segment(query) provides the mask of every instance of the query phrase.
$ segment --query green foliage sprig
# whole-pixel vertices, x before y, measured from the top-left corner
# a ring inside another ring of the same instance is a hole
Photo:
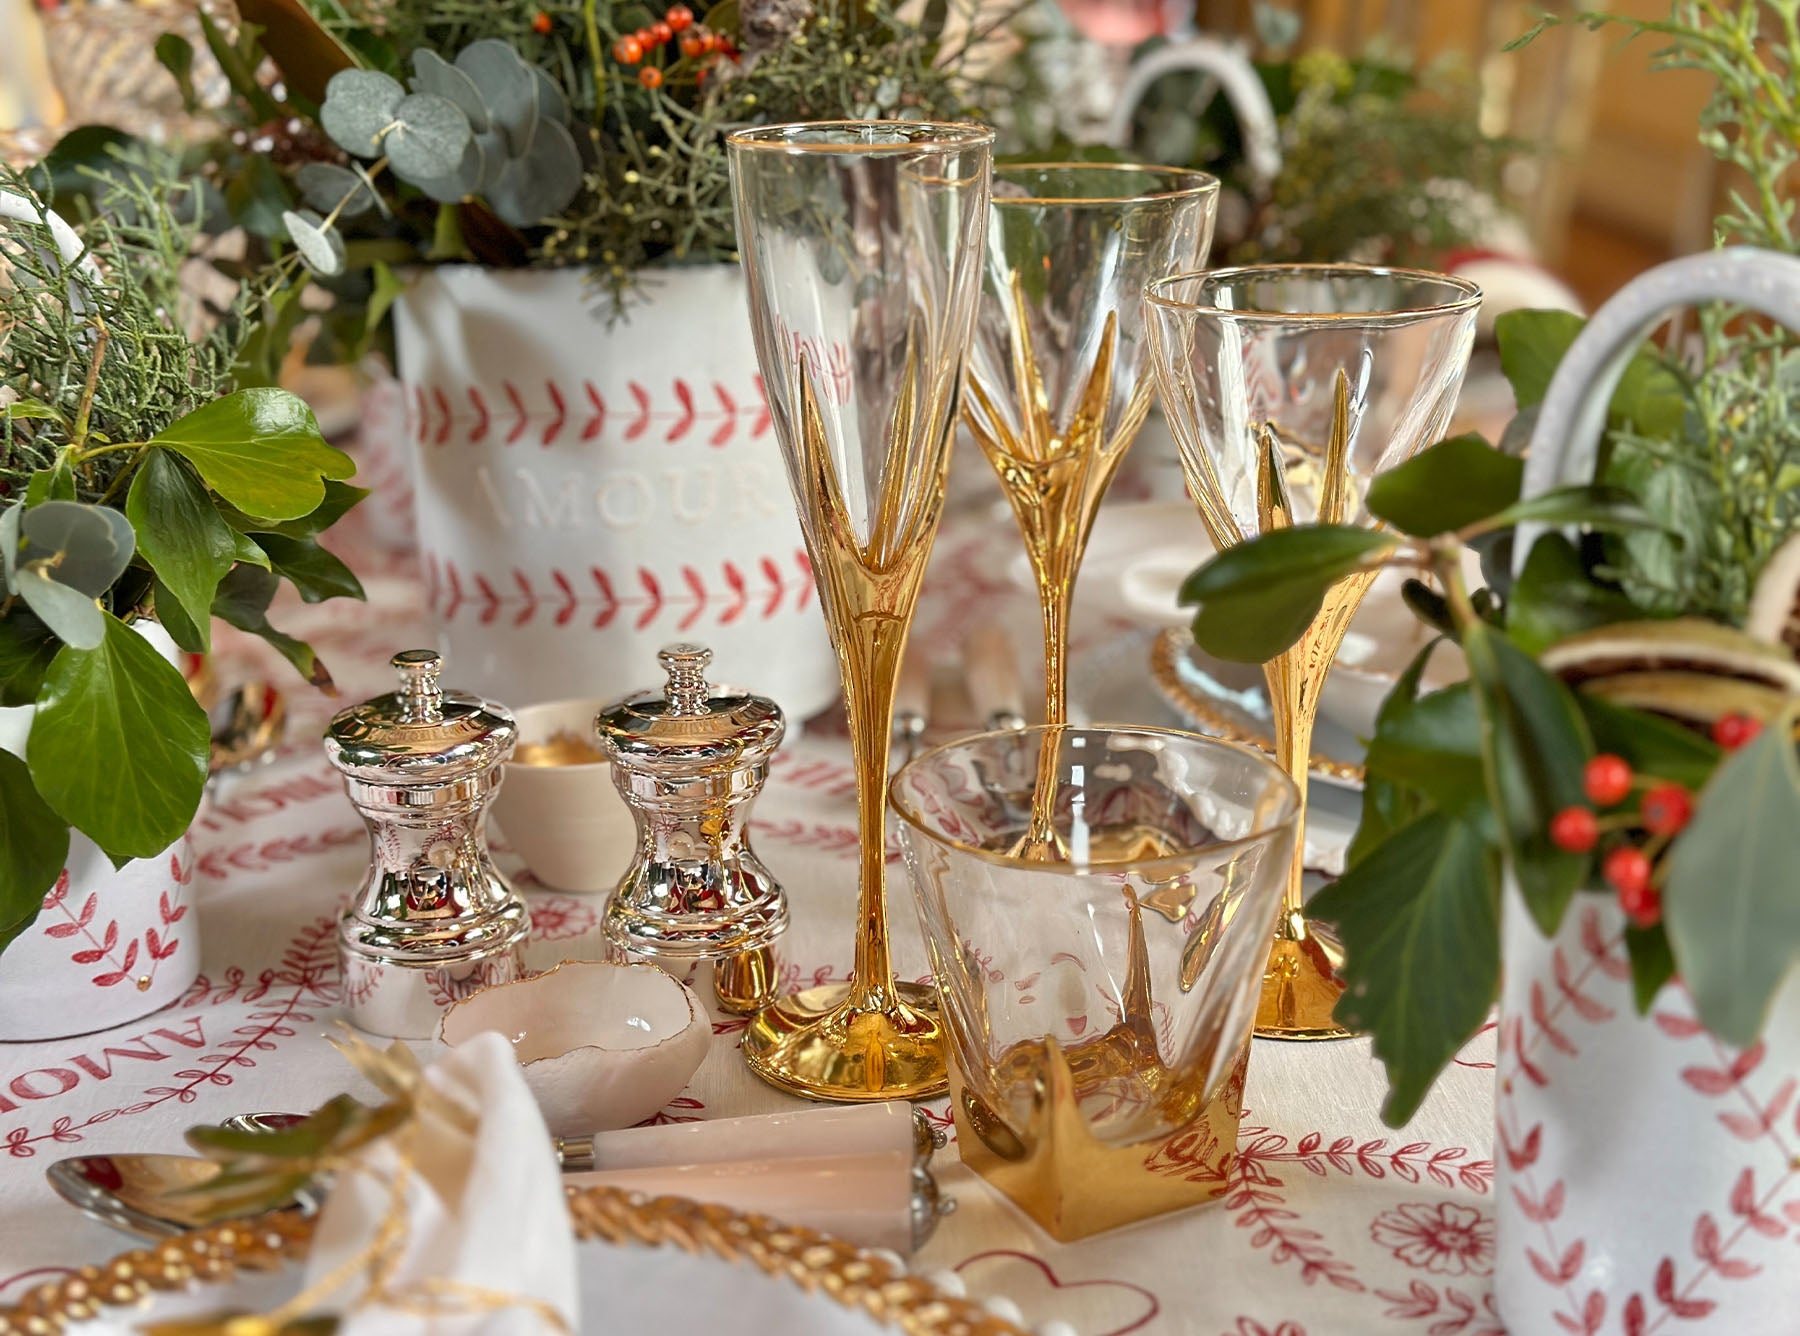
[[[268,639],[311,681],[328,687],[329,675],[307,646],[270,628],[266,609],[284,579],[309,600],[362,593],[353,575],[315,540],[364,493],[342,482],[354,469],[349,458],[325,443],[306,404],[277,388],[231,389],[256,325],[252,295],[211,311],[193,301],[180,281],[199,227],[201,194],[160,161],[127,161],[98,188],[75,256],[61,257],[45,202],[20,173],[0,168],[0,188],[33,217],[0,222],[0,589],[0,706],[35,706],[24,759],[0,751],[0,949],[31,923],[67,860],[71,830],[80,830],[117,862],[154,855],[178,839],[194,819],[207,775],[209,728],[181,673],[131,630],[131,622],[153,617],[185,651],[205,652],[214,616]]]

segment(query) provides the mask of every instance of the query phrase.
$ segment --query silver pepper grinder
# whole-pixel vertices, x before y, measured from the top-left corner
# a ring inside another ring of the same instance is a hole
[[[398,689],[335,715],[325,734],[326,755],[344,776],[350,799],[369,827],[372,849],[370,871],[339,922],[346,1008],[353,1025],[373,1034],[406,1039],[432,1038],[443,1008],[475,990],[519,978],[530,922],[526,905],[491,861],[485,834],[487,811],[517,738],[513,717],[504,707],[469,694],[442,691],[437,683],[443,660],[432,650],[407,650],[390,660],[401,678]]]
[[[735,1012],[755,1011],[773,999],[777,978],[770,944],[788,923],[786,895],[752,850],[747,829],[749,808],[768,775],[768,761],[783,739],[784,723],[780,708],[767,698],[708,685],[704,677],[712,652],[696,645],[678,644],[658,653],[668,678],[665,690],[639,692],[601,710],[596,721],[599,739],[611,760],[615,782],[636,821],[639,848],[609,902],[602,923],[609,941],[625,951],[665,961],[715,960],[715,990],[722,1006]]]

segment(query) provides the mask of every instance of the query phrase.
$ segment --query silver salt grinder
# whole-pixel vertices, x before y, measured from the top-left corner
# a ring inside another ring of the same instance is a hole
[[[601,710],[596,721],[599,739],[612,764],[615,783],[634,816],[639,840],[634,859],[609,901],[602,923],[606,936],[619,949],[662,961],[715,960],[715,989],[722,1006],[731,1011],[751,1012],[772,1001],[777,981],[770,944],[788,925],[786,894],[752,850],[747,829],[749,808],[768,775],[768,761],[783,739],[784,723],[780,708],[767,698],[707,684],[704,673],[712,652],[696,645],[678,644],[658,653],[668,679],[664,690],[639,692]]]
[[[517,738],[513,717],[504,707],[469,694],[440,690],[441,657],[431,650],[407,650],[392,658],[400,689],[344,710],[331,719],[324,746],[371,834],[370,870],[339,922],[346,1008],[352,1024],[372,1034],[407,1039],[431,1038],[444,1007],[480,988],[513,980],[522,973],[522,949],[530,928],[527,906],[491,861],[485,834],[487,811]]]

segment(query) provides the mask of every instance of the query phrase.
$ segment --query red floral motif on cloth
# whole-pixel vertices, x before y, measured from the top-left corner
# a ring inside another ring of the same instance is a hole
[[[1223,1336],[1307,1336],[1306,1329],[1297,1322],[1282,1321],[1274,1325],[1265,1325],[1261,1322],[1246,1316],[1240,1316],[1235,1327],[1224,1333]]]
[[[1477,1208],[1449,1202],[1407,1204],[1381,1214],[1371,1225],[1371,1237],[1411,1266],[1442,1275],[1489,1275],[1493,1270],[1495,1234],[1493,1218]]]

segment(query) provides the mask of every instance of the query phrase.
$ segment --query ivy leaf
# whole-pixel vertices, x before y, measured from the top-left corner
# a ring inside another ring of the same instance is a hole
[[[1390,554],[1399,545],[1393,536],[1350,525],[1316,525],[1275,531],[1227,548],[1189,576],[1179,591],[1182,605],[1200,605],[1193,622],[1194,639],[1207,652],[1235,662],[1262,663],[1282,653],[1300,638],[1322,607],[1325,594],[1334,582]]]
[[[1666,526],[1639,505],[1635,496],[1623,489],[1606,485],[1575,485],[1556,489],[1512,505],[1488,518],[1488,525],[1513,527],[1528,522],[1562,525],[1575,525],[1598,531],[1664,530]]]
[[[1562,311],[1522,310],[1504,313],[1495,324],[1502,369],[1512,387],[1519,407],[1526,410],[1540,404],[1558,365],[1586,323],[1582,317]],[[1687,409],[1682,383],[1666,365],[1645,352],[1632,357],[1609,406],[1609,419],[1614,428],[1629,423],[1645,435],[1661,438],[1672,436],[1680,429]]]
[[[1374,1054],[1385,1063],[1390,1089],[1381,1114],[1388,1126],[1401,1127],[1412,1117],[1440,1072],[1484,1022],[1498,996],[1500,865],[1490,846],[1471,825],[1435,811],[1402,828],[1310,900],[1309,912],[1335,926],[1345,949],[1345,990],[1333,1015],[1343,1026],[1371,1035]]]
[[[1471,433],[1438,442],[1398,467],[1376,476],[1368,488],[1367,505],[1370,512],[1409,536],[1428,537],[1453,532],[1500,512],[1518,500],[1523,481],[1524,461],[1502,454],[1478,434]]]
[[[1486,815],[1488,798],[1483,762],[1481,720],[1470,683],[1464,682],[1428,694],[1388,716],[1386,704],[1365,762],[1368,775],[1422,793],[1431,807],[1479,826]]]
[[[273,628],[267,620],[267,610],[279,586],[279,579],[271,572],[240,563],[222,580],[212,613],[233,626],[260,637],[280,653],[312,685],[335,695],[335,687],[330,674],[308,645]]]
[[[184,459],[161,451],[151,451],[131,481],[125,512],[138,533],[138,545],[162,587],[171,593],[200,639],[200,653],[210,649],[210,609],[219,582],[237,559],[236,535],[219,514],[209,494]]]
[[[17,608],[0,620],[0,707],[12,707],[31,704],[37,699],[45,673],[60,647],[57,639],[40,620],[26,611]]]
[[[258,535],[255,541],[267,555],[272,571],[292,584],[305,602],[316,603],[337,597],[364,598],[364,591],[356,577],[341,560],[311,539],[296,539],[272,534]]]
[[[89,651],[67,646],[58,653],[46,676],[29,739],[29,767],[38,792],[63,820],[84,832],[115,860],[152,856],[167,848],[191,825],[206,783],[210,727],[180,672],[163,659],[150,644],[114,617],[106,616],[102,645]]]
[[[1750,743],[1726,757],[1700,795],[1693,818],[1668,851],[1663,889],[1664,923],[1676,961],[1703,1024],[1722,1040],[1741,1049],[1750,1046],[1762,1033],[1771,999],[1800,957],[1800,899],[1794,893],[1796,831],[1800,831],[1800,763],[1793,738],[1800,707],[1792,705]]]
[[[221,514],[227,524],[244,534],[279,534],[292,538],[312,538],[330,528],[351,509],[369,495],[369,491],[341,481],[327,480],[324,486],[324,498],[314,510],[296,519],[279,521],[247,515],[233,508],[222,509]],[[262,557],[261,550],[251,547]],[[266,563],[265,555],[258,564]]]
[[[207,652],[210,641],[210,612],[201,624],[197,625],[187,614],[177,596],[158,580],[152,586],[152,607],[156,621],[166,630],[179,649],[189,653],[198,654]],[[201,629],[202,624],[208,629],[204,633]]]
[[[1552,817],[1563,808],[1585,802],[1581,776],[1592,749],[1585,723],[1570,691],[1504,635],[1481,623],[1465,629],[1463,642],[1480,717],[1487,789],[1499,806],[1498,813],[1511,869],[1533,918],[1547,937],[1555,932],[1588,867],[1588,858],[1559,850],[1548,837]]]
[[[50,501],[73,501],[77,499],[77,487],[73,471],[65,457],[60,456],[51,467],[33,474],[27,485],[25,504],[27,508],[34,508]]]
[[[311,410],[295,395],[272,387],[241,390],[206,404],[161,431],[150,443],[176,451],[192,463],[210,488],[239,510],[275,520],[294,520],[315,511],[324,499],[324,481],[352,476],[355,462],[323,440]]]
[[[68,858],[69,830],[38,794],[26,763],[10,753],[0,749],[0,952],[35,920],[43,900],[56,881]]]
[[[1723,752],[1709,738],[1670,719],[1617,705],[1577,690],[1574,697],[1585,718],[1596,752],[1621,755],[1636,772],[1674,781],[1696,791],[1708,783]]]
[[[62,413],[52,406],[36,399],[20,398],[0,407],[0,417],[9,420],[47,420],[61,423],[65,422]]]

